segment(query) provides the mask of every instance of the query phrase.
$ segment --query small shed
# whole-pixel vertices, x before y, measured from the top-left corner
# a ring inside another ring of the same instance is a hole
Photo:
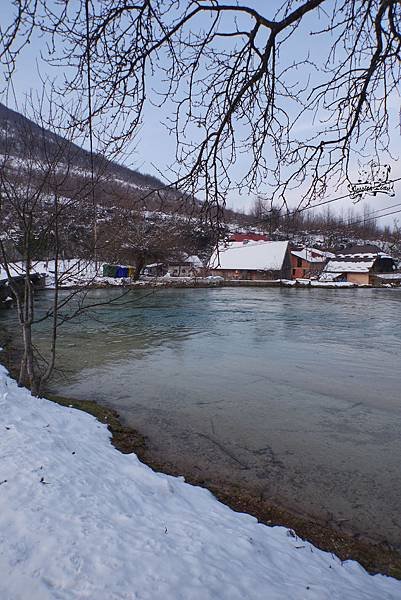
[[[183,255],[181,259],[173,260],[168,262],[168,271],[172,277],[193,277],[200,274],[203,267],[203,264],[199,257],[195,255]]]
[[[160,277],[165,275],[167,271],[167,268],[164,262],[155,262],[155,263],[147,264],[144,268],[142,272],[143,275],[151,277]]]
[[[390,274],[394,272],[396,268],[395,260],[389,255],[373,246],[355,246],[343,252],[336,254],[334,258],[330,259],[323,271],[320,280],[325,281],[345,281],[362,285],[370,285],[374,283],[378,274]]]
[[[291,279],[291,262],[288,241],[249,241],[245,240],[244,242],[235,242],[220,246],[213,254],[209,263],[210,275],[221,276],[227,280],[266,280],[287,279]]]

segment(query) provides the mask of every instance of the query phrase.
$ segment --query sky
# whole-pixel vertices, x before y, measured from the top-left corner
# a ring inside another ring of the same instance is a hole
[[[168,177],[169,165],[175,150],[175,140],[162,123],[166,116],[166,110],[148,106],[145,111],[143,123],[138,135],[136,145],[122,160],[129,166],[143,173],[148,173],[159,177],[164,174]],[[19,58],[12,82],[12,89],[8,91],[7,97],[3,95],[0,101],[17,110],[21,110],[25,95],[32,91],[40,92],[42,85],[41,78],[46,77],[58,79],[63,76],[59,69],[52,68],[40,58],[40,54],[46,51],[45,41],[36,35]],[[294,55],[283,57],[288,62],[302,55],[306,56],[310,38],[305,34],[312,25],[312,20],[294,39],[288,50]],[[400,132],[396,121],[400,105],[399,98],[392,98],[390,104],[394,117],[391,125],[392,133],[392,151],[395,159],[401,154]],[[366,198],[363,202],[367,204],[374,210],[395,204],[401,196],[401,181],[396,184],[396,196],[392,198],[385,195]],[[249,210],[255,200],[254,196],[245,193],[239,194],[233,191],[228,198],[228,204],[231,208]],[[6,22],[13,14],[12,0],[2,0],[2,23]],[[353,206],[349,198],[330,205],[334,211],[346,211]],[[391,160],[392,177],[401,177],[401,163],[395,160]],[[247,4],[262,11],[266,6],[265,0],[250,0]],[[337,197],[346,191],[346,181],[343,188],[327,194],[327,198]],[[311,124],[304,121],[299,124],[300,131],[306,131]],[[238,160],[238,174],[244,167],[246,157]],[[290,195],[290,205],[297,204],[297,192]],[[319,42],[314,41],[314,52],[324,51]],[[264,13],[270,12],[273,6],[278,6],[282,3],[274,0]],[[385,224],[391,224],[395,217],[391,216],[380,220]],[[151,86],[158,85],[158,82],[150,81]],[[355,210],[359,209],[360,205],[355,205]]]

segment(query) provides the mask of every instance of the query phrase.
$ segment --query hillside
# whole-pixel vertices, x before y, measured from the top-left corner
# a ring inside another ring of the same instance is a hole
[[[39,159],[54,154],[62,147],[66,156],[70,158],[75,167],[89,171],[91,163],[89,151],[84,149],[60,136],[38,125],[30,119],[0,103],[0,151],[3,155],[7,152],[15,157],[24,158],[28,151]],[[112,161],[108,163],[107,171],[114,179],[133,184],[139,188],[148,189],[162,188],[163,184],[160,180],[150,175],[144,174]],[[94,161],[96,171],[105,162],[105,158],[95,154]],[[29,150],[27,149],[26,136],[32,142]]]
[[[23,255],[26,236],[26,215],[29,215],[31,244],[36,259],[52,258],[55,251],[54,220],[57,213],[59,247],[64,257],[78,256],[86,257],[93,256],[95,243],[98,256],[105,261],[116,260],[139,261],[151,261],[182,252],[190,255],[207,253],[213,237],[209,226],[201,217],[201,202],[174,189],[166,189],[160,180],[118,164],[99,155],[94,155],[92,179],[90,153],[71,141],[39,125],[22,115],[0,104],[0,192],[4,198],[0,208],[0,233],[10,258],[15,261]]]
[[[91,157],[88,151],[0,103],[0,156],[3,167],[7,167],[7,178],[23,188],[33,178],[39,186],[45,176],[46,165],[62,179],[61,183],[57,181],[58,190],[67,200],[82,197],[80,227],[73,235],[75,239],[87,237],[93,221],[93,212],[89,189],[91,185]],[[286,239],[297,245],[314,245],[327,249],[343,247],[364,241],[372,241],[401,258],[400,234],[397,228],[383,230],[378,223],[368,215],[358,214],[347,220],[333,212],[303,212],[289,217],[279,210],[266,211],[259,200],[250,210],[250,215],[228,209],[224,211],[223,219],[227,227],[227,232],[255,230],[266,232],[270,239]],[[115,217],[117,208],[130,211],[137,211],[145,215],[147,219],[164,219],[168,216],[198,217],[201,211],[201,203],[180,194],[176,191],[163,189],[163,182],[156,178],[106,159],[99,155],[94,155],[95,192],[99,220],[106,224]],[[47,193],[51,194],[51,185],[47,185]],[[125,215],[120,215],[120,222],[124,222]],[[196,251],[192,241],[190,251]]]

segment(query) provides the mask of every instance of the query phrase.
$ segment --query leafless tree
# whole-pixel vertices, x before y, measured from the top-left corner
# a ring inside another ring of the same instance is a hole
[[[387,237],[389,250],[392,255],[398,258],[400,267],[401,253],[401,226],[398,220],[395,220],[393,224],[392,231],[388,226]]]
[[[66,93],[90,95],[90,116],[92,124],[108,122],[109,144],[125,143],[135,137],[147,102],[164,106],[166,125],[176,137],[176,159],[172,167],[171,182],[190,194],[203,194],[206,209],[214,208],[216,220],[231,188],[273,194],[284,206],[292,189],[297,189],[299,204],[304,206],[324,194],[329,186],[342,181],[353,161],[367,154],[371,157],[389,150],[391,102],[400,80],[401,6],[398,0],[291,0],[261,3],[224,2],[220,0],[108,0],[48,3],[44,0],[16,0],[16,18],[3,32],[2,57],[11,74],[21,47],[27,43],[37,27],[48,37],[48,60],[55,65],[68,65]],[[245,165],[241,177],[233,176],[239,160]]]
[[[121,262],[135,266],[132,280],[138,280],[145,265],[152,262],[167,262],[181,259],[184,254],[195,254],[210,251],[215,241],[213,236],[206,226],[199,220],[184,215],[151,213],[125,208],[121,208],[114,212],[109,220],[103,225],[102,238],[109,240],[104,245],[103,254],[111,262]]]
[[[75,154],[80,150],[68,139],[60,137],[21,117],[8,125],[1,138],[2,150],[0,168],[0,266],[4,272],[16,306],[18,322],[21,329],[23,350],[18,384],[30,386],[33,395],[38,395],[54,370],[56,357],[56,347],[59,327],[67,320],[82,311],[83,301],[78,290],[65,294],[60,290],[72,276],[79,278],[95,255],[92,228],[93,209],[91,192],[93,180],[90,176],[76,178],[77,163]],[[44,314],[38,315],[35,300],[35,279],[40,271],[40,264],[50,261],[53,267],[52,272],[53,286],[50,305]],[[46,357],[35,345],[35,325],[44,320],[50,320],[49,350]],[[64,262],[66,258],[79,255],[80,259]],[[82,232],[81,222],[88,224]]]
[[[398,257],[397,245],[392,242],[397,239],[397,232],[399,228],[395,222],[393,226],[380,227],[377,217],[381,209],[374,211],[366,204],[358,205],[359,211],[356,207],[348,208],[345,216],[344,211],[334,212],[328,204],[323,210],[312,210],[304,211],[300,210],[288,211],[282,210],[270,202],[258,197],[250,211],[249,224],[269,233],[272,239],[280,239],[297,238],[297,242],[310,243],[307,239],[314,235],[320,235],[324,240],[324,246],[336,246],[351,238],[369,240],[379,240],[392,244]]]
[[[147,261],[172,259],[184,251],[191,251],[207,232],[199,219],[186,215],[149,213],[137,207],[143,205],[138,194],[127,208],[130,188],[118,183],[118,176],[107,170],[109,163],[98,157],[90,164],[84,151],[73,143],[75,130],[64,126],[65,113],[51,106],[53,130],[45,129],[40,110],[35,113],[39,125],[14,112],[10,121],[2,122],[0,141],[0,269],[15,300],[23,347],[18,384],[28,386],[34,395],[39,394],[53,373],[56,363],[56,351],[60,327],[96,307],[113,302],[118,303],[130,293],[130,289],[118,292],[111,298],[91,299],[90,294],[102,260],[113,258],[117,262],[125,261],[136,265],[136,280]],[[35,299],[35,277],[42,270],[50,271],[52,290],[47,295],[49,306],[38,311]],[[50,322],[45,329],[50,330],[48,352],[39,349],[35,341],[36,326],[45,321]],[[77,289],[62,289],[72,284],[78,285]],[[60,137],[59,133],[69,132],[69,137]],[[91,170],[91,165],[96,165],[96,171]]]
[[[46,61],[64,68],[64,83],[60,85],[60,103],[79,96],[88,107],[85,115],[71,114],[65,131],[87,126],[107,153],[123,147],[134,140],[148,103],[162,107],[166,126],[176,139],[176,154],[169,179],[188,199],[200,194],[211,221],[218,222],[228,193],[233,189],[263,194],[285,208],[290,193],[297,193],[299,207],[314,203],[330,186],[342,182],[354,160],[390,151],[392,101],[400,81],[401,6],[398,0],[287,0],[279,3],[226,3],[221,0],[82,0],[51,2],[44,0],[13,0],[15,18],[1,30],[0,57],[10,81],[19,55],[38,30],[46,44]],[[30,193],[27,197],[35,211],[16,205],[24,234],[23,252],[27,272],[23,319],[31,320],[29,282],[32,243],[39,220],[34,216],[44,196]],[[46,234],[55,237],[65,211],[57,189],[57,178],[45,176],[41,185],[54,202]],[[242,175],[236,175],[237,164],[242,163]],[[57,240],[53,251],[59,252]],[[54,166],[46,173],[55,173]]]

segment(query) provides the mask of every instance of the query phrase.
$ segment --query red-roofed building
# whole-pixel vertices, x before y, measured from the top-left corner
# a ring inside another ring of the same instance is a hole
[[[235,233],[231,235],[228,241],[233,242],[243,242],[247,240],[252,241],[269,241],[269,237],[265,234],[253,233]]]
[[[297,250],[295,249],[291,251],[292,275],[293,279],[304,278],[311,279],[309,278],[317,277],[323,269],[328,259],[334,257],[334,254],[324,252],[314,248],[302,248]]]

